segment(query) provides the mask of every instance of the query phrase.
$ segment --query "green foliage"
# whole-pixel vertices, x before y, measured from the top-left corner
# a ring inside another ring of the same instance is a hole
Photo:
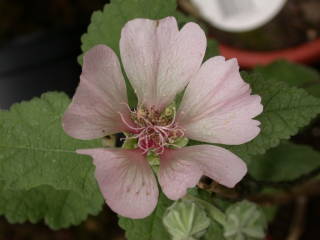
[[[204,209],[199,205],[194,202],[190,201],[186,201],[182,200],[174,203],[173,205],[168,208],[163,218],[163,222],[166,228],[171,235],[173,240],[194,240],[198,239],[206,233],[206,231],[210,224],[210,220],[207,215]]]
[[[221,224],[225,224],[225,214],[215,205],[211,196],[207,191],[197,188],[193,188],[188,191],[189,194],[186,196],[184,198],[190,201],[192,201],[198,204],[203,207],[206,211],[209,218],[213,221],[217,222]]]
[[[119,223],[120,227],[126,231],[126,238],[129,240],[157,240],[170,239],[170,235],[165,228],[162,221],[164,214],[166,210],[173,202],[166,198],[161,192],[159,199],[158,204],[155,210],[151,215],[146,218],[142,219],[137,219],[137,220],[125,218],[120,216]]]
[[[201,239],[202,240],[225,240],[223,233],[223,229],[221,225],[214,221],[211,221],[210,225],[206,233]]]
[[[276,216],[279,206],[277,205],[265,205],[261,206],[262,211],[263,211],[266,218],[267,222],[272,222]]]
[[[198,22],[194,17],[190,15],[186,15],[183,13],[179,11],[174,11],[172,15],[173,16],[175,17],[178,23],[178,25],[180,28],[184,26],[186,24],[190,22],[195,22],[199,24],[200,24],[202,24]],[[199,26],[203,27],[201,25]],[[171,6],[173,6],[172,4]]]
[[[204,200],[208,202],[210,202],[212,199],[211,195],[210,194],[210,193],[205,190],[195,187],[193,188],[188,189],[188,195],[191,196]]]
[[[188,194],[187,199],[189,199],[196,202],[206,210],[208,218],[209,217],[211,221],[211,222],[207,231],[203,237],[202,236],[201,240],[212,240],[210,239],[219,240],[225,240],[224,236],[223,235],[223,229],[221,224],[225,224],[225,216],[223,212],[219,209],[222,209],[221,205],[226,205],[226,203],[218,204],[217,203],[219,200],[216,196],[212,197],[211,194],[204,190],[197,188],[193,188],[188,190]],[[227,205],[231,205],[228,202]]]
[[[311,94],[316,97],[320,97],[320,74],[315,70],[309,67],[298,64],[293,63],[283,60],[278,60],[266,66],[258,66],[255,70],[255,72],[262,74],[265,79],[271,79],[279,81],[285,81],[288,85],[293,86],[304,88]]]
[[[61,126],[61,117],[70,101],[66,95],[61,93],[47,93],[28,102],[13,105],[9,111],[0,111],[0,177],[1,183],[0,206],[0,213],[4,215],[12,222],[21,222],[27,220],[34,222],[44,217],[51,228],[66,227],[80,222],[89,214],[96,214],[100,209],[103,201],[97,186],[93,173],[94,168],[89,157],[79,155],[75,153],[75,149],[101,147],[100,141],[82,141],[74,139],[66,135]],[[18,205],[18,211],[11,211]]]
[[[226,210],[226,214],[227,218],[226,223],[224,226],[224,235],[227,240],[251,240],[264,239],[265,235],[265,231],[267,226],[267,221],[262,209],[255,204],[247,201],[243,201],[234,204]]]
[[[176,0],[152,0],[154,1],[146,0],[112,0],[110,4],[106,4],[103,11],[97,11],[93,13],[90,24],[88,28],[88,32],[81,37],[82,44],[81,48],[83,52],[85,52],[94,46],[100,44],[104,44],[110,47],[119,55],[119,41],[122,27],[130,20],[137,18],[160,19],[168,16],[172,16],[176,14]],[[182,21],[186,21],[185,17],[179,13],[179,17]]]
[[[219,55],[219,51],[218,44],[215,40],[211,39],[208,39],[207,43],[207,47],[204,59],[204,61],[212,57]]]
[[[251,161],[248,167],[249,168],[249,172],[254,178],[258,180],[272,181],[276,182],[279,181],[291,181],[311,172],[313,170],[320,167],[320,152],[315,151],[311,147],[302,145],[298,145],[291,143],[287,142],[282,144],[275,148],[271,149],[264,155],[255,156],[254,161]]]
[[[97,215],[101,210],[101,197],[97,194],[93,195],[92,198],[70,190],[57,190],[49,186],[41,186],[35,187],[29,190],[10,190],[5,188],[5,183],[0,183],[0,214],[5,216],[10,223],[21,223],[28,221],[35,223],[43,219],[44,219],[45,223],[53,229],[57,229],[69,227],[71,225],[77,225],[87,218],[88,214]]]
[[[254,140],[246,144],[228,147],[232,151],[241,156],[244,156],[246,160],[248,155],[263,154],[270,148],[277,146],[282,139],[288,139],[297,133],[300,128],[306,126],[315,117],[320,113],[320,99],[314,97],[308,94],[305,90],[294,87],[290,87],[286,83],[272,79],[265,79],[259,74],[248,74],[244,73],[243,76],[246,81],[251,85],[253,93],[261,96],[264,109],[263,113],[259,115],[256,119],[261,122],[261,132]]]

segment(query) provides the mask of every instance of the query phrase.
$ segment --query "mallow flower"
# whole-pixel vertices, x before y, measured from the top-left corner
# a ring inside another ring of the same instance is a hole
[[[104,45],[98,45],[85,53],[80,83],[70,105],[63,116],[63,127],[66,133],[75,138],[82,139],[94,139],[121,132],[126,134],[126,141],[134,141],[133,149],[113,148],[81,149],[78,153],[92,156],[95,167],[95,175],[101,191],[108,205],[118,214],[131,218],[143,218],[151,214],[157,204],[159,192],[158,183],[166,196],[174,201],[185,195],[187,189],[195,186],[203,174],[223,185],[231,188],[243,178],[247,170],[245,163],[237,156],[228,150],[211,144],[219,144],[236,145],[245,143],[256,137],[260,131],[259,121],[252,119],[263,111],[260,96],[252,95],[250,87],[240,76],[238,62],[234,59],[226,60],[220,56],[211,58],[202,63],[206,48],[206,35],[196,23],[188,23],[180,31],[174,17],[169,17],[159,20],[135,19],[128,22],[122,29],[120,43],[120,54],[124,70],[138,98],[138,105],[133,110],[128,107],[126,86],[119,61],[112,49]],[[209,143],[183,147],[186,138]],[[149,163],[150,158],[159,160],[159,170],[154,173]],[[178,109],[173,105],[177,94],[185,91]]]

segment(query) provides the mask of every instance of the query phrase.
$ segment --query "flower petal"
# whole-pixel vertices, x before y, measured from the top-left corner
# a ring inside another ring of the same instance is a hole
[[[210,145],[197,145],[174,150],[168,150],[161,159],[160,168],[158,175],[159,183],[167,197],[173,200],[177,200],[185,195],[187,188],[195,187],[202,175],[206,175],[221,184],[228,187],[232,188],[243,178],[247,171],[246,164],[237,156],[231,152],[223,148]]]
[[[151,214],[155,208],[158,200],[158,189],[156,180],[154,175],[146,160],[141,153],[133,150],[111,149],[102,148],[100,149],[93,149],[77,150],[77,153],[89,155],[93,157],[96,168],[95,175],[102,193],[107,203],[113,211],[123,216],[136,219],[137,218],[143,218]]]
[[[125,84],[118,59],[114,52],[109,47],[102,45],[98,45],[90,50],[84,55],[83,70],[80,79],[80,83],[70,105],[64,115],[63,122],[63,126],[66,133],[75,138],[84,139],[90,139],[97,138],[127,130],[126,126],[121,120],[119,112],[129,121],[129,111],[127,107],[127,96]]]
[[[139,98],[139,103],[149,106],[155,106],[159,109],[163,108],[174,100],[176,94],[184,89],[191,77],[198,71],[205,53],[206,43],[206,38],[202,29],[196,23],[188,23],[179,31],[175,18],[168,17],[161,20],[137,19],[128,22],[123,29],[121,34],[120,45],[121,58],[128,77]]]
[[[260,96],[255,95],[251,95],[251,90],[249,85],[243,81],[240,75],[237,61],[233,59],[227,61],[222,57],[214,57],[205,62],[202,66],[196,77],[192,79],[187,87],[177,115],[177,120],[181,126],[185,129],[185,133],[188,138],[212,143],[231,144],[242,144],[251,140],[259,134],[260,130],[259,126],[260,122],[252,119],[261,113],[263,109]]]

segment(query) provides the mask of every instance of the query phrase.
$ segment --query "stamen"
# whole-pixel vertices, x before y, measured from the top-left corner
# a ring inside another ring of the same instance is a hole
[[[163,154],[166,148],[170,146],[180,147],[172,143],[179,137],[183,137],[184,133],[183,129],[176,125],[175,121],[176,119],[176,113],[174,110],[170,119],[170,115],[165,117],[161,114],[154,108],[147,108],[140,107],[136,110],[131,110],[127,104],[126,104],[130,112],[133,123],[137,126],[133,126],[129,123],[127,121],[123,114],[119,112],[121,119],[126,126],[131,130],[132,135],[126,137],[126,139],[137,139],[137,147],[142,150],[142,154],[146,154],[152,150],[157,154]]]
[[[172,126],[175,122],[176,118],[176,113],[174,110],[173,115],[173,117],[171,123],[170,123],[167,125],[166,125],[162,127],[167,127],[168,128]]]
[[[165,135],[166,139],[167,138],[169,137],[167,133],[166,134],[166,130],[165,132],[162,128],[163,127],[155,126],[155,129],[161,133]],[[168,128],[167,130],[169,130]]]
[[[137,131],[144,129],[143,127],[139,128],[134,127],[129,124],[125,119],[122,113],[120,112],[117,113],[120,115],[121,119],[126,126],[131,129]]]
[[[185,134],[183,129],[179,128],[177,128],[176,131],[179,132],[180,132],[180,137],[184,137]]]
[[[143,122],[144,121],[148,124],[146,125],[153,126],[153,125],[148,119],[144,118],[143,118]]]

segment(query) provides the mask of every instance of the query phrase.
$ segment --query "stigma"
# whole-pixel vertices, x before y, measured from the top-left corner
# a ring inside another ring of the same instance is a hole
[[[161,112],[153,107],[138,106],[136,110],[130,110],[130,117],[133,124],[129,124],[121,115],[122,120],[130,130],[130,132],[126,134],[126,138],[125,141],[136,141],[135,147],[140,149],[144,155],[145,154],[152,153],[158,155],[163,154],[166,148],[180,148],[181,146],[175,143],[180,143],[182,138],[184,140],[184,130],[180,127],[178,125],[176,121],[176,107],[172,104],[167,107]]]

